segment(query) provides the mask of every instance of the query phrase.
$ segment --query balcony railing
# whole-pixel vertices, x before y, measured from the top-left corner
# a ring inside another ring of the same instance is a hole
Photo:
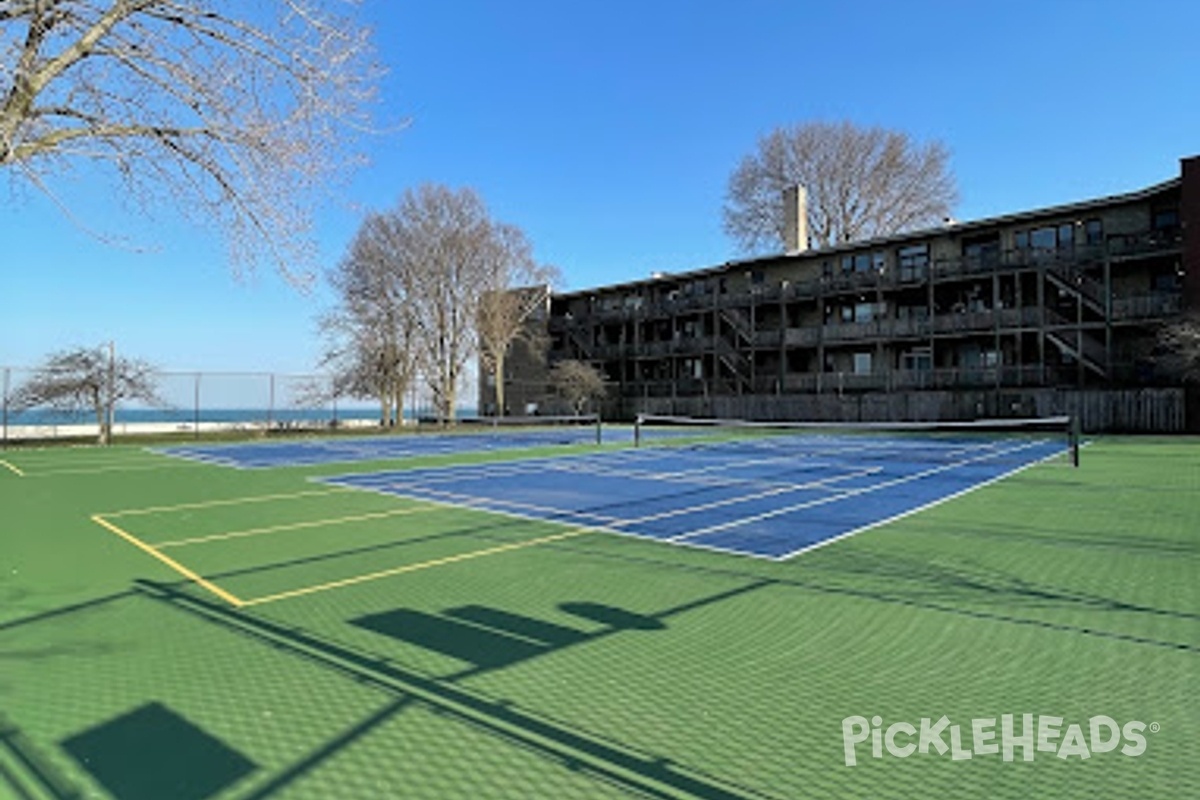
[[[1064,370],[1051,365],[1003,365],[992,367],[963,367],[950,369],[898,370],[864,374],[849,372],[792,373],[759,375],[741,387],[756,394],[835,394],[892,391],[937,391],[1055,386],[1064,383],[1074,383],[1077,377],[1072,369]],[[688,378],[673,380],[658,378],[633,381],[624,385],[622,394],[629,397],[718,396],[734,394],[739,391],[738,381],[727,378]],[[1117,369],[1117,374],[1124,379],[1145,382],[1145,376],[1129,365]]]
[[[1181,293],[1167,292],[1157,292],[1123,298],[1113,298],[1111,306],[1111,314],[1113,319],[1140,319],[1173,316],[1182,312],[1183,306],[1183,299]]]
[[[591,309],[582,313],[596,320],[621,321],[641,316],[669,315],[709,310],[714,308],[810,299],[826,294],[923,284],[930,279],[948,279],[1051,265],[1061,269],[1069,265],[1099,264],[1106,256],[1121,260],[1151,255],[1177,252],[1183,240],[1178,227],[1135,234],[1109,236],[1105,243],[1081,244],[1059,248],[1021,248],[975,256],[965,256],[933,260],[925,264],[889,265],[886,269],[848,272],[835,271],[827,275],[755,285],[747,291],[719,293],[712,287],[699,291],[681,291],[670,296],[630,295],[619,297],[597,295]]]
[[[1115,258],[1125,258],[1171,252],[1180,249],[1182,242],[1182,230],[1176,227],[1134,234],[1109,237],[1109,252]]]
[[[813,347],[817,345],[820,340],[820,335],[821,329],[817,326],[810,326],[799,328],[787,328],[784,332],[784,345],[790,347]]]

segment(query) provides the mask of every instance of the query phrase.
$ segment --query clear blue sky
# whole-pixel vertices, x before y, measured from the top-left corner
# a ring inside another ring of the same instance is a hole
[[[837,119],[904,129],[920,139],[939,138],[949,146],[962,197],[956,216],[969,219],[1139,188],[1177,175],[1179,157],[1200,153],[1200,4],[1191,0],[994,2],[802,2],[798,0],[609,0],[599,4],[552,0],[466,1],[365,0],[363,12],[376,28],[379,56],[391,72],[382,87],[382,117],[411,119],[404,133],[367,140],[372,164],[348,184],[344,204],[323,209],[318,237],[324,264],[333,265],[351,239],[359,209],[389,207],[405,188],[429,181],[476,188],[497,218],[520,225],[532,239],[539,260],[559,265],[572,289],[718,264],[737,254],[719,224],[727,175],[763,133],[780,124]],[[125,210],[111,187],[91,184],[81,170],[54,183],[82,221],[100,230],[122,232],[149,251],[110,246],[86,234],[32,190],[14,192],[0,175],[0,365],[33,364],[54,349],[115,339],[122,350],[174,369],[309,371],[320,352],[313,319],[330,299],[323,289],[304,296],[266,270],[239,283],[230,274],[219,239],[163,214],[150,223]]]

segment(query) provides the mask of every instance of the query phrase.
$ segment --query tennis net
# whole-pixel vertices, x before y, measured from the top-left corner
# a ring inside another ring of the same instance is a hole
[[[533,440],[544,439],[550,440],[569,439],[575,444],[594,440],[596,444],[601,444],[603,435],[601,417],[597,414],[581,415],[489,417],[468,417],[459,419],[458,423],[465,427],[489,431],[499,436]]]
[[[743,447],[759,451],[772,448],[790,451],[856,449],[873,452],[877,458],[893,457],[914,460],[938,460],[970,447],[991,447],[1001,456],[1006,452],[1019,453],[1028,445],[1059,452],[1072,467],[1079,464],[1080,435],[1075,417],[1064,416],[1014,419],[986,419],[970,421],[904,422],[843,422],[797,421],[787,422],[685,417],[664,415],[640,415],[635,419],[634,440],[636,446],[665,443],[684,444],[702,444],[719,443],[722,448]]]

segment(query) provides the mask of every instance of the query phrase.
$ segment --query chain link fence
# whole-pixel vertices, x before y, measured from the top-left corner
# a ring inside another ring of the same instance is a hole
[[[229,431],[261,432],[379,426],[381,413],[377,402],[337,395],[330,375],[257,372],[186,371],[154,371],[154,385],[160,401],[152,404],[139,401],[118,402],[114,410],[113,434],[117,436],[136,434],[196,434]],[[20,388],[47,372],[36,368],[0,366],[0,442],[97,437],[100,426],[96,410],[90,407],[60,408],[41,406],[26,408],[20,402]],[[421,384],[414,385],[405,396],[405,420],[433,414],[433,401]]]

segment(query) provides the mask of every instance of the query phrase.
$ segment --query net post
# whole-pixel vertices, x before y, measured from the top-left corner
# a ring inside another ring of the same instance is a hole
[[[596,445],[599,446],[602,444],[602,420],[601,416],[598,412],[595,416],[595,423]]]
[[[643,422],[643,414],[639,414],[635,417],[634,426],[634,447],[640,447],[641,443],[641,429]]]
[[[1069,418],[1068,425],[1068,435],[1072,466],[1078,468],[1080,464],[1080,451],[1081,429],[1080,419],[1078,415],[1073,415]]]

